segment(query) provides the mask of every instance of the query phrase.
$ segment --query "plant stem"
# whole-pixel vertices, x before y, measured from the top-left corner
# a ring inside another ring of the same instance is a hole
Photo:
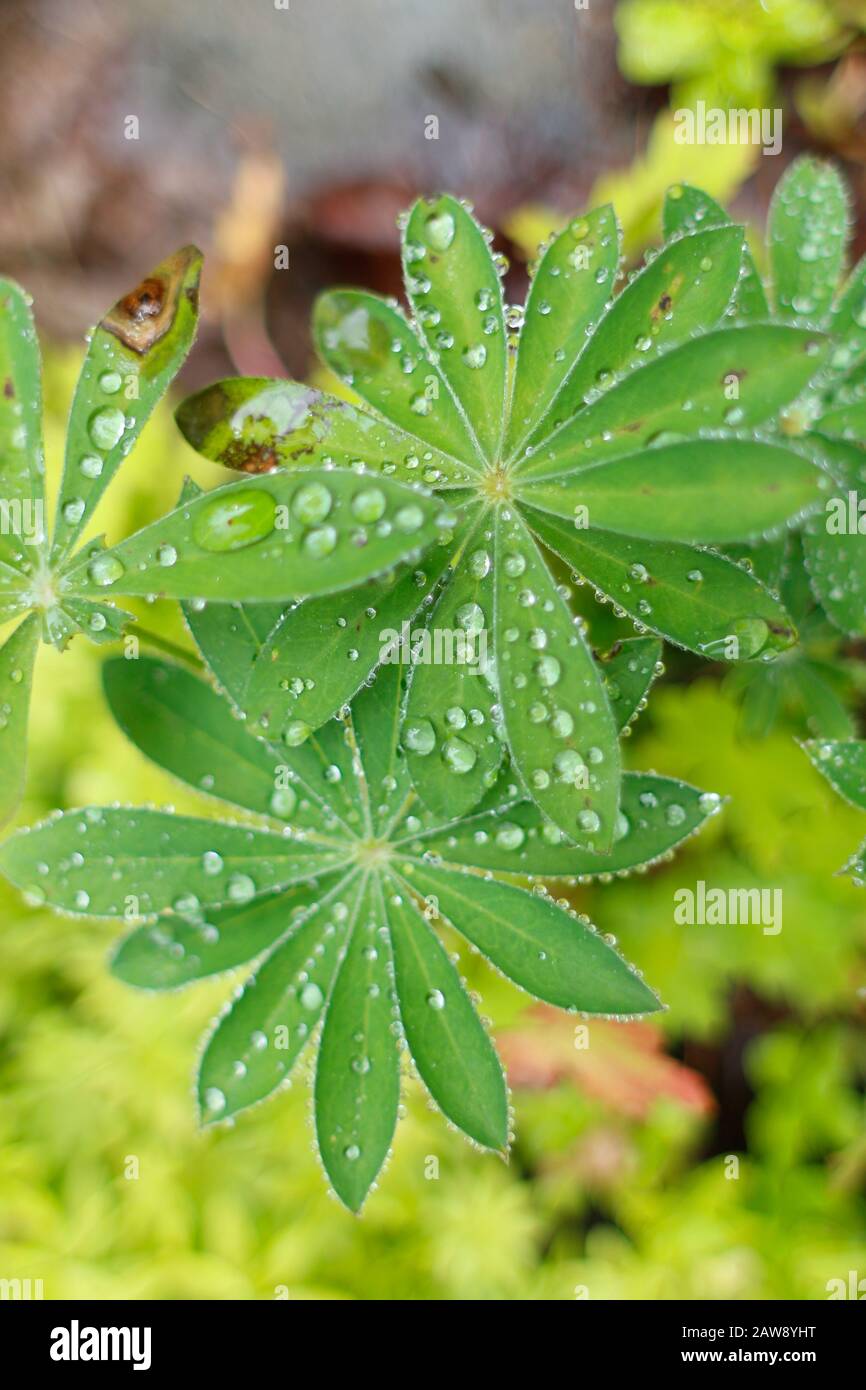
[[[204,670],[204,663],[195,653],[146,628],[136,624],[134,634],[146,643],[182,661],[198,670]]]

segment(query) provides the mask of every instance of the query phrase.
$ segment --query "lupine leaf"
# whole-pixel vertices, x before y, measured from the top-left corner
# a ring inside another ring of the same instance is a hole
[[[659,860],[697,831],[721,806],[719,795],[703,792],[679,780],[648,773],[625,772],[622,782],[622,798],[611,851],[602,854],[568,845],[531,802],[524,800],[494,811],[472,816],[450,829],[421,837],[417,844],[449,863],[517,875],[544,878],[562,877],[571,879],[623,873]]]
[[[772,417],[803,389],[823,359],[818,334],[787,326],[768,324],[718,330],[675,348],[630,375],[543,442],[520,469],[520,480],[593,468],[605,460],[635,453],[653,443],[669,443],[724,426],[753,426]],[[731,449],[742,441],[730,440]]]
[[[357,746],[357,765],[361,770],[361,792],[366,803],[368,827],[371,837],[389,838],[397,821],[415,798],[405,756],[400,743],[401,712],[405,696],[405,665],[399,661],[381,668],[376,678],[375,694],[355,701],[351,714],[351,731]]]
[[[3,524],[0,530],[0,560],[20,568],[29,566],[27,545],[38,548],[45,543],[44,490],[44,460],[42,440],[42,402],[40,353],[28,297],[20,287],[12,281],[0,278],[0,486],[2,490]]]
[[[771,203],[768,224],[768,240],[776,310],[779,316],[819,324],[826,322],[833,301],[843,264],[848,231],[847,195],[839,173],[833,165],[802,156],[791,165],[776,185]]]
[[[634,974],[613,948],[575,914],[566,913],[546,897],[525,894],[519,888],[415,861],[406,875],[406,883],[470,941],[508,977],[533,996],[555,1005],[588,1013],[631,1015],[656,1011],[661,1007],[655,994]]]
[[[180,912],[222,903],[239,902],[327,871],[340,861],[340,853],[268,831],[213,822],[146,809],[91,808],[69,811],[11,836],[0,848],[0,868],[18,887],[59,910],[99,917],[143,917],[173,908]]]
[[[557,590],[530,534],[515,516],[509,522],[504,515],[498,519],[495,558],[496,668],[503,719],[515,766],[529,792],[545,815],[572,841],[604,850],[612,843],[619,788],[620,764],[616,725],[608,705],[600,672],[573,616]]]
[[[257,898],[243,904],[208,908],[207,913],[188,918],[170,913],[151,923],[136,928],[120,941],[111,961],[111,972],[125,983],[146,990],[173,990],[207,977],[233,969],[257,957],[302,920],[344,881],[344,871],[308,880],[279,893]]]
[[[646,362],[647,356],[717,325],[728,305],[738,277],[743,238],[741,229],[732,226],[705,230],[669,243],[625,288],[599,322],[595,332],[552,403],[553,423],[561,423],[594,399],[601,389]],[[551,430],[544,420],[532,437],[533,444],[542,440]]]
[[[811,436],[841,484],[826,497],[824,509],[808,520],[803,532],[803,557],[813,591],[831,622],[840,630],[851,635],[863,635],[866,631],[866,524],[858,507],[860,491],[866,478],[866,452],[853,443]]]
[[[415,1065],[434,1101],[450,1121],[477,1143],[492,1149],[505,1149],[508,1136],[508,1102],[505,1081],[499,1060],[456,971],[436,935],[410,900],[396,890],[387,894],[386,908],[394,960],[396,988],[401,1020]]]
[[[587,341],[590,329],[604,308],[618,273],[620,233],[613,207],[606,205],[570,222],[564,230],[553,239],[539,261],[532,280],[520,335],[508,428],[503,454],[508,458],[537,425]]]
[[[708,227],[726,225],[732,220],[713,198],[702,190],[687,184],[677,184],[668,189],[663,210],[663,227],[665,240],[680,234],[696,231]],[[766,296],[751,251],[744,246],[741,275],[732,300],[735,316],[738,320],[766,318],[769,312]]]
[[[411,627],[412,619],[433,593],[459,547],[459,533],[453,540],[444,538],[428,549],[416,568],[396,572],[350,591],[336,604],[331,596],[309,599],[285,611],[259,652],[246,689],[246,707],[255,720],[264,714],[280,728],[292,716],[316,728],[346,705],[377,665],[390,642],[381,635],[387,631],[400,632],[404,623]]]
[[[108,485],[185,358],[194,340],[198,310],[198,289],[202,257],[196,247],[187,246],[165,260],[112,307],[92,335],[71,409],[63,474],[57,506],[53,552],[55,560],[65,556],[81,534]]]
[[[408,296],[414,310],[420,333],[430,351],[437,354],[439,370],[467,421],[483,455],[489,462],[496,462],[501,447],[506,380],[506,339],[501,283],[483,233],[467,209],[455,198],[444,196],[437,199],[419,199],[410,213],[403,240],[403,261]]]
[[[680,544],[637,540],[602,531],[579,531],[560,519],[537,512],[531,516],[531,525],[541,540],[638,621],[675,644],[715,660],[743,660],[770,655],[791,645],[797,636],[790,618],[779,600],[747,570],[717,553]]]
[[[866,741],[859,740],[834,741],[821,739],[804,742],[802,746],[817,769],[843,798],[858,809],[866,811]]]
[[[325,461],[342,468],[355,466],[361,458],[367,471],[380,472],[407,483],[424,482],[442,487],[471,484],[474,473],[455,459],[375,414],[298,382],[254,378],[233,378],[218,382],[186,399],[176,410],[176,421],[190,444],[204,456],[227,467],[252,474],[266,472],[279,464],[295,469],[320,468]],[[414,429],[417,419],[413,411],[411,423]]]
[[[186,784],[244,809],[309,828],[322,829],[322,816],[303,793],[303,785],[295,768],[288,769],[289,750],[274,750],[251,737],[223,699],[192,673],[168,662],[143,656],[134,661],[118,658],[103,665],[104,688],[109,705],[121,729],[146,755]],[[293,780],[279,778],[281,769],[293,773]]]
[[[9,820],[18,807],[24,788],[27,752],[27,726],[34,665],[39,639],[39,621],[37,615],[31,613],[5,641],[0,650],[0,826]]]
[[[316,1067],[315,1086],[316,1137],[322,1162],[338,1196],[350,1210],[358,1211],[384,1163],[396,1126],[400,1087],[398,1044],[392,1029],[390,947],[379,879],[371,877],[362,888],[348,946],[328,1003]]]
[[[357,880],[347,879],[336,896],[303,918],[291,931],[286,940],[276,945],[217,1023],[209,1039],[200,1064],[197,1085],[200,1113],[204,1123],[224,1120],[267,1097],[286,1080],[326,1008],[349,930],[354,928],[359,906]]]
[[[195,498],[111,549],[89,546],[66,572],[61,587],[77,596],[97,596],[105,592],[174,598],[265,601],[340,591],[386,571],[432,542],[449,517],[436,498],[381,477],[372,482],[350,471],[318,470],[299,476],[281,471],[226,485]],[[369,521],[371,506],[378,516]]]
[[[495,697],[491,687],[494,598],[492,542],[488,528],[482,523],[469,537],[460,569],[430,611],[424,635],[428,645],[421,648],[409,679],[402,744],[415,788],[424,804],[437,815],[457,816],[474,806],[493,779],[504,754],[493,713]]]
[[[602,671],[608,700],[619,731],[624,730],[633,722],[642,708],[651,685],[661,671],[662,642],[652,636],[622,640],[602,659]]]
[[[820,475],[808,458],[776,445],[746,440],[703,439],[660,446],[545,481],[536,480],[520,489],[524,501],[572,521],[578,508],[585,508],[590,527],[645,539],[716,544],[761,537],[814,508],[821,501]]]
[[[466,423],[438,368],[427,360],[424,346],[402,313],[374,295],[354,290],[335,290],[319,296],[314,309],[313,326],[317,349],[324,362],[365,401],[395,425],[418,440],[418,453],[423,449],[422,441],[477,470],[479,461]],[[357,439],[361,457],[366,429]]]

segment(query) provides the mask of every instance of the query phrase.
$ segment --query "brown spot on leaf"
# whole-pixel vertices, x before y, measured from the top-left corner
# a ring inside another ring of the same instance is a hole
[[[14,385],[11,378],[7,378],[4,383],[3,394],[6,399],[12,399],[15,395]]]
[[[175,319],[181,296],[187,297],[194,306],[197,302],[197,282],[191,285],[184,283],[194,265],[200,261],[200,253],[193,247],[186,247],[162,263],[134,289],[120,299],[102,320],[101,327],[114,335],[128,348],[141,355],[147,354],[169,331]]]

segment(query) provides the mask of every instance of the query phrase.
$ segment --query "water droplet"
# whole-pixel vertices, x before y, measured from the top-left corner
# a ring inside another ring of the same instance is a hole
[[[329,514],[333,505],[333,495],[324,484],[314,481],[301,486],[293,497],[291,505],[292,514],[304,525],[313,525],[324,520]]]
[[[103,470],[103,460],[97,455],[88,454],[82,457],[79,463],[80,472],[86,477],[93,479],[98,478],[101,474]]]
[[[420,755],[426,755],[433,751],[436,741],[435,732],[432,723],[425,719],[409,720],[404,726],[402,738],[403,746],[407,749]]]
[[[104,553],[96,556],[88,566],[88,576],[93,583],[100,587],[107,587],[117,582],[125,572],[125,567],[119,559],[109,553]]]
[[[91,417],[88,426],[88,432],[93,443],[99,450],[108,451],[114,448],[124,434],[126,422],[123,412],[118,407],[103,407],[95,412]]]
[[[176,548],[169,544],[164,544],[159,546],[156,552],[156,559],[160,566],[167,567],[171,567],[177,562],[178,554]]]
[[[197,512],[193,525],[193,538],[201,548],[213,552],[229,552],[257,543],[273,532],[275,523],[276,503],[270,494],[262,490],[244,489],[216,497]]]
[[[525,841],[525,831],[519,825],[512,823],[505,823],[496,831],[495,840],[498,847],[509,851],[518,849]]]
[[[307,1011],[312,1012],[320,1008],[324,1000],[324,996],[320,987],[313,982],[308,982],[303,987],[299,995],[301,1006]]]
[[[462,354],[462,359],[465,365],[472,369],[478,369],[484,366],[487,359],[487,350],[485,344],[475,344],[467,347]]]
[[[429,1007],[437,1011],[443,1010],[446,1002],[444,993],[438,989],[431,989],[426,996],[426,1002]]]
[[[454,772],[461,775],[469,772],[475,765],[477,758],[476,750],[463,739],[452,737],[447,740],[443,746],[443,758],[447,766]]]
[[[287,725],[283,733],[283,742],[290,747],[297,747],[304,743],[309,737],[312,732],[312,727],[303,720],[294,720]]]
[[[101,390],[106,394],[112,395],[117,393],[120,389],[122,384],[122,378],[118,372],[114,371],[106,371],[100,375],[98,383]]]
[[[215,876],[222,872],[224,865],[222,856],[217,851],[205,851],[202,857],[202,867],[205,874],[209,876]]]
[[[274,789],[269,802],[269,807],[271,814],[280,819],[288,820],[294,811],[297,803],[297,794],[291,786]]]
[[[231,875],[226,886],[227,896],[233,902],[247,902],[255,895],[256,887],[254,880],[248,874],[239,873]]]
[[[445,252],[453,243],[456,231],[456,222],[451,212],[443,211],[431,215],[426,220],[424,227],[424,236],[427,243],[434,251]]]
[[[380,488],[367,488],[356,494],[351,503],[351,511],[356,519],[365,524],[377,522],[383,515],[386,508],[386,497]]]
[[[337,545],[338,535],[335,527],[331,525],[327,525],[314,528],[307,533],[303,539],[302,546],[305,553],[314,559],[322,559],[333,553]]]

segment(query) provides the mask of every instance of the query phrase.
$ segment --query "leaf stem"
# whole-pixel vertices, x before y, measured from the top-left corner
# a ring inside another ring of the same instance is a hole
[[[184,662],[197,670],[204,670],[204,663],[194,652],[175,643],[155,632],[136,624],[134,634],[150,645]]]

